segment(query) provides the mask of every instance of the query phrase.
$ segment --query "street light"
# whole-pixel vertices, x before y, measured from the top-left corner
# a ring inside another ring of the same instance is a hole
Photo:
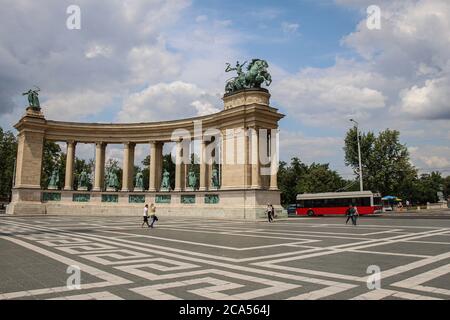
[[[362,170],[361,155],[360,142],[359,137],[358,122],[353,119],[350,119],[351,122],[355,123],[355,125],[357,137],[358,152],[359,168],[360,187],[360,191],[363,191],[363,185]]]

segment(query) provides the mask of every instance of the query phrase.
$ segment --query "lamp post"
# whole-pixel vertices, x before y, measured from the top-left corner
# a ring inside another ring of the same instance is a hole
[[[363,191],[363,187],[362,168],[361,155],[360,142],[359,137],[358,122],[353,119],[351,119],[349,120],[355,124],[355,125],[357,137],[358,152],[359,168],[360,189],[360,191]]]

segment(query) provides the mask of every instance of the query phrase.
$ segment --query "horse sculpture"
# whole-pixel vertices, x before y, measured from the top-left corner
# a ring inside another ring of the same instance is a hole
[[[231,93],[240,90],[244,89],[257,88],[261,88],[261,84],[264,83],[268,86],[270,85],[272,81],[271,76],[267,70],[268,64],[265,60],[257,59],[252,59],[252,61],[248,64],[247,68],[247,72],[243,72],[242,69],[246,62],[241,65],[238,61],[235,68],[231,68],[229,62],[227,65],[226,72],[237,70],[238,76],[231,79],[227,81],[225,88],[225,93]]]

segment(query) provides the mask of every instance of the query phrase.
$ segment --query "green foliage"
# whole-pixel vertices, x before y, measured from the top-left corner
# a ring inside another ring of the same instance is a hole
[[[13,133],[9,131],[5,132],[0,127],[0,198],[10,199],[13,178],[14,172],[15,162],[17,151],[17,140]]]
[[[399,139],[400,133],[395,130],[388,129],[380,133],[377,138],[372,132],[360,134],[362,166],[364,186],[364,190],[370,190],[374,192],[380,192],[384,195],[395,195],[401,197],[406,197],[412,187],[412,183],[417,175],[417,170],[409,163],[409,153],[406,146],[400,143]],[[347,133],[345,140],[345,164],[353,167],[355,174],[359,172],[357,143],[356,128],[352,128]]]
[[[290,165],[282,161],[280,162],[278,174],[278,185],[281,192],[281,204],[286,205],[296,202],[296,195],[300,193],[334,192],[345,187],[349,182],[344,180],[336,171],[330,170],[328,164],[318,164],[314,163],[309,166],[303,163],[295,156],[291,161]]]
[[[413,203],[417,203],[424,204],[428,202],[433,203],[438,201],[437,192],[443,192],[445,196],[445,180],[449,181],[449,176],[444,180],[439,172],[433,172],[430,174],[422,174],[419,178],[414,180],[412,184],[412,188],[410,190],[410,199],[412,199]]]
[[[54,169],[58,170],[59,175],[59,179],[58,188],[60,189],[64,187],[65,169],[65,165],[66,155],[62,152],[60,147],[57,143],[50,141],[44,141],[42,160],[42,164],[41,185],[42,188],[47,188],[49,183],[50,178]]]
[[[319,164],[313,163],[308,167],[306,172],[298,182],[296,188],[297,193],[313,193],[330,192],[334,192],[340,189],[345,187],[346,183],[342,177],[335,171],[329,169],[329,164]]]

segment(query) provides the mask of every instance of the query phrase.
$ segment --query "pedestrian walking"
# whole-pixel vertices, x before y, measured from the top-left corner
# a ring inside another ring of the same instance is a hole
[[[143,218],[143,222],[141,226],[142,227],[144,227],[144,223],[145,225],[146,223],[149,228],[150,226],[148,222],[148,204],[145,204],[144,209]]]
[[[153,203],[151,203],[150,208],[150,216],[152,220],[151,225],[150,223],[150,228],[153,228],[154,223],[159,220],[157,216],[156,215],[156,208]]]
[[[353,225],[356,226],[357,224],[357,219],[359,216],[358,208],[355,205],[354,207],[354,213],[352,219]]]
[[[272,205],[269,202],[267,205],[266,211],[268,219],[269,224],[270,223],[273,222],[273,213],[274,215],[273,210],[274,210]]]
[[[347,217],[346,224],[347,224],[350,219],[352,223],[354,225],[356,225],[356,218],[358,214],[358,212],[355,206],[352,205],[354,204],[350,204],[349,207],[346,212]]]

